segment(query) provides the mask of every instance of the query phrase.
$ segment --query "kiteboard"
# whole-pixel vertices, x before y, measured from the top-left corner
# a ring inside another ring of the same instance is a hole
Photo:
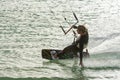
[[[70,59],[74,57],[74,56],[73,52],[65,53],[61,55],[58,56],[60,57],[56,56],[61,53],[60,52],[63,50],[55,49],[42,49],[42,58],[50,60],[59,59]],[[83,55],[84,57],[88,55],[86,52],[83,52]]]

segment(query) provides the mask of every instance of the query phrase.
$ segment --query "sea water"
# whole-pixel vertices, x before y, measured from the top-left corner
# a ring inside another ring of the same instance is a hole
[[[120,70],[120,13],[120,1],[118,0],[62,0],[0,0],[0,80],[57,80],[119,80]],[[73,15],[73,11],[79,20],[78,26],[79,24],[84,25],[88,28],[90,38],[88,48],[90,54],[90,58],[85,58],[83,62],[84,62],[85,68],[81,68],[79,65],[79,59],[75,59],[57,60],[50,61],[42,58],[41,55],[41,49],[62,49],[68,45],[70,45],[73,41],[74,36],[72,30],[65,36],[63,32],[59,26],[63,26],[66,31],[77,21]]]

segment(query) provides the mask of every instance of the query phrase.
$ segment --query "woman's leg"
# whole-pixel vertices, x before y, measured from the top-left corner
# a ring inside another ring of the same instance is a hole
[[[67,53],[74,52],[72,53],[78,52],[78,50],[76,46],[75,45],[71,45],[66,47],[57,55],[60,56]]]

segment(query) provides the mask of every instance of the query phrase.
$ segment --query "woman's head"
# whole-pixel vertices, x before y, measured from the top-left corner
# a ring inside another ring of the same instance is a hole
[[[77,29],[78,34],[83,34],[87,32],[87,30],[85,26],[83,25],[79,25]]]

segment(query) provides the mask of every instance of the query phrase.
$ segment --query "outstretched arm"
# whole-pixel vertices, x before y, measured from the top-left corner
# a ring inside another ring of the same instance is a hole
[[[83,62],[83,45],[81,44],[79,44],[80,48],[79,55],[80,53],[80,61],[79,66],[80,64],[83,68],[84,67]]]

